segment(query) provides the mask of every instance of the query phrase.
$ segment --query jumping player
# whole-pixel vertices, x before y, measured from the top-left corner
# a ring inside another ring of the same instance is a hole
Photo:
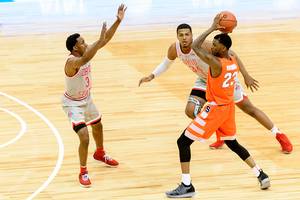
[[[79,182],[82,187],[91,187],[91,182],[88,173],[86,163],[87,163],[89,139],[89,134],[87,126],[91,125],[93,137],[96,144],[96,150],[92,159],[97,162],[102,162],[111,167],[115,167],[119,164],[117,161],[105,154],[103,146],[103,127],[101,121],[102,116],[95,105],[91,97],[90,91],[92,86],[91,67],[90,60],[94,57],[98,50],[107,44],[113,36],[119,25],[123,19],[127,8],[122,4],[118,7],[117,19],[111,27],[107,31],[106,22],[104,22],[99,40],[98,40],[92,45],[86,45],[84,38],[77,33],[70,35],[67,39],[66,43],[67,49],[71,52],[67,59],[65,66],[65,75],[66,89],[64,94],[62,97],[62,103],[63,109],[67,115],[73,129],[78,135],[80,142],[78,151],[79,153],[80,165]]]
[[[177,141],[182,173],[182,183],[174,190],[166,192],[167,196],[172,198],[189,197],[196,194],[195,190],[191,182],[190,174],[191,144],[195,141],[203,142],[210,138],[213,133],[216,132],[217,138],[220,139],[225,140],[226,145],[242,159],[248,166],[252,168],[260,183],[260,189],[268,189],[271,185],[269,177],[258,167],[246,149],[237,142],[236,137],[235,109],[234,96],[235,78],[239,70],[239,66],[234,57],[230,56],[228,51],[232,43],[230,37],[226,34],[220,34],[215,36],[211,48],[211,54],[207,52],[205,48],[201,47],[207,36],[214,31],[220,29],[219,20],[219,13],[215,18],[211,27],[196,39],[192,45],[194,51],[203,61],[209,65],[207,76],[207,84],[206,95],[207,103],[198,115],[187,127]]]

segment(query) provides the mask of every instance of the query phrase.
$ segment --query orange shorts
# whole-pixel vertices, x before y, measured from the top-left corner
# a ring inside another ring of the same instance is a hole
[[[235,102],[225,105],[217,105],[213,102],[207,104],[194,120],[190,123],[185,132],[185,135],[189,138],[196,141],[204,142],[212,136],[215,131],[218,140],[234,140],[236,137],[235,109]]]

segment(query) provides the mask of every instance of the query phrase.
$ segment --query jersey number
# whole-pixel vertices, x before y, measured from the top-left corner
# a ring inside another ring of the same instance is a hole
[[[224,77],[226,79],[223,83],[222,86],[222,88],[225,88],[233,85],[234,83],[234,81],[233,81],[236,76],[238,72],[239,71],[235,71],[233,74],[230,72],[226,73]],[[233,78],[232,80],[230,79]]]
[[[89,77],[87,77],[85,78],[87,85],[86,83],[86,87],[89,87],[90,81],[89,82]]]

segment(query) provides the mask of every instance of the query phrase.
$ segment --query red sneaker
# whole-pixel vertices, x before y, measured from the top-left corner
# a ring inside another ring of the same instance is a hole
[[[282,149],[283,153],[288,154],[292,152],[293,148],[292,144],[291,143],[285,134],[281,133],[277,133],[276,136],[276,138],[280,144]]]
[[[222,140],[218,140],[214,143],[213,143],[210,145],[208,146],[212,149],[221,149],[223,147],[224,141]]]
[[[112,167],[116,167],[120,164],[117,161],[112,158],[111,158],[107,155],[106,154],[102,157],[99,156],[95,153],[97,152],[95,152],[92,159],[94,160],[92,161],[99,162],[104,162],[107,166]]]
[[[84,171],[84,172],[79,174],[79,181],[81,186],[84,187],[89,187],[91,186],[91,182],[89,178],[88,171]]]

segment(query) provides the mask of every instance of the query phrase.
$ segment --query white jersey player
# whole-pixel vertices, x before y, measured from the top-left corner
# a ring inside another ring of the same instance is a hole
[[[195,83],[189,96],[185,111],[186,115],[193,120],[198,114],[202,107],[206,102],[206,80],[208,69],[208,65],[201,60],[194,52],[191,47],[194,40],[191,27],[187,24],[182,24],[177,27],[177,35],[178,41],[174,43],[169,47],[167,56],[163,62],[148,76],[140,79],[139,86],[144,82],[148,82],[162,74],[170,67],[176,58],[181,59],[185,65],[189,67],[192,71],[198,75],[198,78]],[[277,128],[263,112],[252,104],[246,94],[241,84],[237,78],[235,78],[234,100],[237,106],[246,113],[255,119],[267,129],[273,133],[280,144],[283,152],[286,153],[291,153],[293,147],[286,135],[280,132]],[[243,64],[238,57],[233,51],[229,51],[230,55],[235,58],[239,66],[246,85],[253,93],[253,89],[258,89],[258,82],[248,74]],[[218,149],[223,147],[224,141],[218,141],[210,145],[210,149]],[[211,41],[205,40],[202,46],[207,52],[211,53]]]
[[[73,129],[77,134],[80,140],[79,149],[80,170],[79,177],[79,182],[82,187],[90,187],[91,185],[87,169],[87,163],[89,140],[89,134],[87,126],[90,125],[92,129],[92,133],[96,144],[96,150],[92,158],[96,162],[104,163],[110,167],[116,167],[119,163],[105,154],[103,144],[103,127],[101,121],[102,116],[95,105],[91,97],[92,80],[91,71],[91,64],[90,60],[94,57],[98,50],[108,43],[114,34],[124,17],[125,12],[127,8],[122,4],[118,7],[117,19],[111,27],[107,31],[106,26],[106,21],[103,25],[100,37],[93,45],[87,45],[83,37],[77,33],[70,35],[67,39],[66,44],[67,48],[70,52],[65,65],[65,77],[66,89],[64,94],[62,97],[62,106],[70,122]]]

